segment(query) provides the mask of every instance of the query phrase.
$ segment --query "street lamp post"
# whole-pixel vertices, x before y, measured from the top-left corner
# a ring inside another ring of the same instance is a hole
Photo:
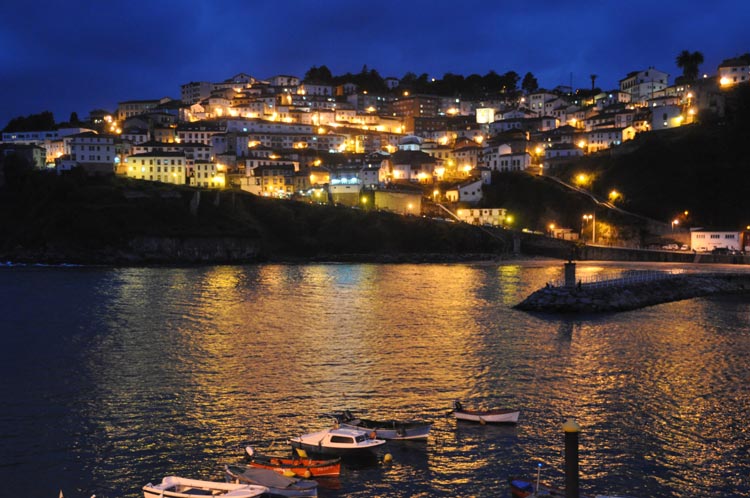
[[[674,232],[674,229],[675,225],[679,225],[679,220],[677,219],[673,219],[671,223],[672,232]]]
[[[592,223],[592,244],[595,244],[596,239],[595,238],[595,232],[596,226],[595,213],[591,214],[584,214],[582,219],[588,223],[590,220]]]

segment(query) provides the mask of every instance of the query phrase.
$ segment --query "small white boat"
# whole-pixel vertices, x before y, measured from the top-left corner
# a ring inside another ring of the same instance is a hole
[[[520,415],[520,410],[514,409],[469,410],[464,409],[459,401],[455,401],[453,412],[456,419],[459,420],[478,422],[483,424],[488,423],[516,424]]]
[[[368,433],[375,431],[377,439],[394,440],[424,440],[428,438],[432,423],[425,421],[405,421],[387,420],[381,421],[356,417],[348,410],[332,415],[339,427],[348,428],[367,431]]]
[[[144,498],[194,498],[198,496],[215,496],[237,498],[251,498],[260,496],[269,491],[268,487],[257,485],[207,481],[171,476],[165,476],[160,484],[149,483],[143,487]]]
[[[318,484],[317,481],[284,476],[272,470],[248,466],[230,465],[225,465],[225,470],[228,481],[238,483],[254,484],[267,487],[270,494],[287,497],[316,497]]]
[[[369,433],[365,431],[346,428],[335,428],[296,437],[290,440],[291,447],[302,449],[309,453],[321,455],[350,456],[362,456],[373,455],[378,447],[387,444],[385,440],[375,438],[374,431]]]

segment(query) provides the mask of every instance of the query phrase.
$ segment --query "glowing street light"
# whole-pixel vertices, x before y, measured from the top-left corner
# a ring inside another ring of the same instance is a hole
[[[592,222],[592,244],[595,244],[595,234],[596,224],[595,213],[591,214],[584,214],[583,217],[584,222],[588,223],[589,221]]]
[[[614,190],[612,190],[609,194],[609,198],[610,202],[615,202],[619,197],[620,199],[621,195],[618,191]]]
[[[677,219],[673,219],[671,223],[672,232],[674,232],[674,229],[675,225],[679,225],[679,220]]]

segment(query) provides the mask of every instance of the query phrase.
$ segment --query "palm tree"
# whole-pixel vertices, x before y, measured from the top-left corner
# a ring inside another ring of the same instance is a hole
[[[683,50],[676,58],[676,65],[682,69],[685,80],[692,81],[696,79],[699,73],[699,67],[704,61],[704,56],[700,51],[691,52],[687,50]]]
[[[592,84],[592,88],[591,86],[592,93],[594,92],[595,88],[595,82],[598,76],[597,74],[591,74],[590,77]]]

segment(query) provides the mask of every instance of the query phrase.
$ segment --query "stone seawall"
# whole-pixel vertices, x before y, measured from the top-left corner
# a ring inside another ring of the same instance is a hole
[[[162,263],[224,263],[257,262],[260,258],[260,240],[256,238],[226,237],[143,237],[132,239],[128,244],[128,249],[121,254],[124,260],[131,259],[139,262]]]
[[[526,311],[561,313],[604,312],[627,311],[658,304],[711,295],[750,293],[750,274],[702,274],[700,275],[681,275],[650,282],[643,282],[606,287],[583,286],[579,288],[575,287],[550,287],[539,289],[514,308]]]

